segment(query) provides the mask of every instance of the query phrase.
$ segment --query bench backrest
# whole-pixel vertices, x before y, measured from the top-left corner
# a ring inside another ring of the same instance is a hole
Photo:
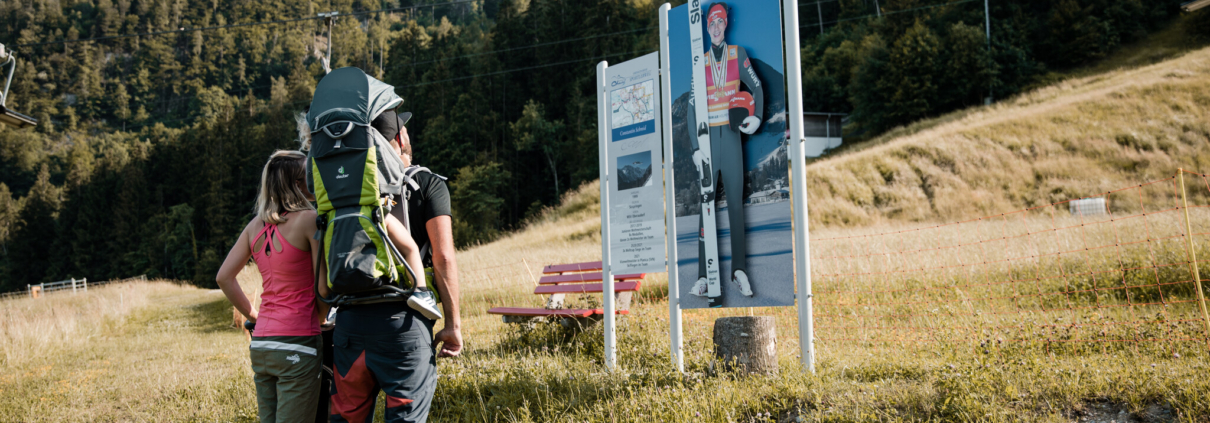
[[[545,285],[569,283],[600,282],[603,280],[601,272],[588,272],[584,273],[575,273],[556,275],[549,275],[541,277],[539,281],[539,285]],[[645,274],[624,274],[620,275],[613,275],[615,281],[636,280],[645,278]]]
[[[603,291],[603,283],[590,283],[588,284],[543,285],[535,288],[534,294],[540,295],[561,294],[576,294],[599,293]],[[641,283],[640,281],[623,281],[614,283],[614,292],[633,292],[639,290]]]
[[[544,267],[542,273],[545,274],[559,274],[573,272],[601,271],[603,269],[601,261],[597,261],[593,262],[589,262],[573,263],[548,265]]]

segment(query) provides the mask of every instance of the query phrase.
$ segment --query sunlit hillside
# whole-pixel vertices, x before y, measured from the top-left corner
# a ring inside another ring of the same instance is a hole
[[[1063,81],[995,104],[955,113],[899,130],[843,154],[811,163],[808,168],[811,223],[833,226],[867,225],[890,221],[934,221],[979,216],[1090,195],[1172,175],[1178,167],[1206,171],[1210,166],[1210,49],[1202,49],[1157,64]]]

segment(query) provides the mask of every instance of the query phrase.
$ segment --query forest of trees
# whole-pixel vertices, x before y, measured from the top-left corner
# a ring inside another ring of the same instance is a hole
[[[648,0],[405,0],[401,1],[59,0],[0,0],[0,41],[18,53],[19,64],[7,106],[40,119],[36,129],[0,128],[0,291],[23,290],[26,284],[80,276],[96,280],[144,274],[213,286],[213,274],[251,213],[261,167],[272,150],[298,147],[294,117],[306,106],[323,71],[319,60],[328,43],[326,27],[315,13],[339,10],[332,37],[333,67],[355,66],[396,86],[414,120],[409,124],[418,162],[450,178],[458,244],[486,241],[513,228],[597,174],[595,62],[620,62],[658,49],[656,3]],[[804,89],[806,110],[851,113],[854,131],[868,137],[899,125],[1021,91],[1051,71],[1085,64],[1172,21],[1180,0],[1029,0],[992,2],[990,53],[984,31],[982,2],[947,0],[882,0],[876,12],[874,0],[802,2]],[[227,26],[281,20],[269,25]]]

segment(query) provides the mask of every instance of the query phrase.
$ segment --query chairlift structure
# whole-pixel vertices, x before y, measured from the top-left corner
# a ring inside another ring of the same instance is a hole
[[[1189,1],[1181,5],[1182,10],[1185,12],[1191,12],[1210,6],[1210,0],[1198,0],[1194,1]]]
[[[37,120],[31,117],[8,109],[6,105],[11,84],[12,79],[15,72],[16,61],[15,52],[7,51],[2,43],[0,46],[0,68],[7,67],[3,92],[0,92],[0,123],[18,128],[23,128],[37,125]]]

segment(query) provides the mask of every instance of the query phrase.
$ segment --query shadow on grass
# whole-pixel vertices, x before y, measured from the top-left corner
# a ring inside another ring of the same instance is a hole
[[[148,307],[132,311],[127,320],[126,326],[138,330],[168,329],[173,330],[188,330],[204,334],[223,332],[239,330],[232,326],[232,307],[229,301],[220,295],[210,299],[201,297],[200,301],[173,306]]]

